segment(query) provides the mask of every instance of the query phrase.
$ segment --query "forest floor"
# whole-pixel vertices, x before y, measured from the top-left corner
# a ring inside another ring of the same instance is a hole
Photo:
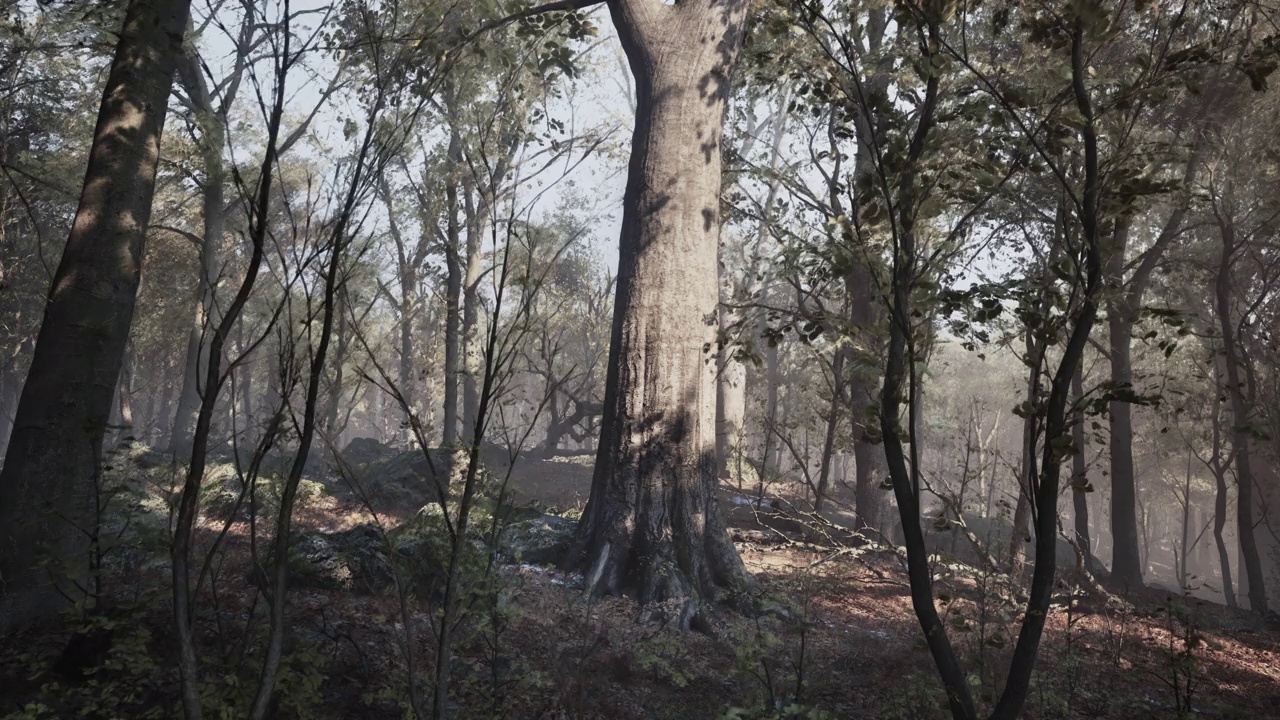
[[[661,608],[641,608],[629,599],[584,600],[581,577],[533,564],[506,564],[496,572],[503,602],[499,614],[475,607],[453,665],[455,717],[658,719],[784,717],[762,709],[794,706],[798,717],[917,719],[945,718],[943,696],[911,608],[904,567],[888,548],[819,546],[798,537],[788,541],[757,526],[735,530],[740,553],[758,584],[758,606],[770,610],[757,619],[726,609],[708,608],[709,633],[681,633]],[[1280,718],[1280,634],[1242,612],[1149,589],[1127,598],[1072,593],[1063,581],[1045,632],[1025,718],[1176,718],[1180,702],[1204,718]],[[68,632],[55,624],[27,628],[0,648],[0,717],[173,717],[177,678],[166,590],[168,564],[156,558],[113,580],[114,594],[134,600],[129,616],[117,620],[110,660],[85,675],[50,669],[67,646]],[[278,717],[381,718],[404,716],[405,630],[395,595],[303,586],[291,589],[289,605],[291,660]],[[1007,666],[1020,615],[1016,601],[1002,596],[1001,584],[961,563],[938,563],[936,585],[941,610],[980,704],[988,707]],[[237,655],[234,621],[253,616],[257,593],[250,579],[245,522],[231,522],[225,559],[205,593],[211,612],[202,624],[210,674],[208,694],[232,697],[257,671],[255,651]],[[511,475],[517,497],[564,512],[580,506],[589,487],[590,465],[537,461]],[[340,532],[370,519],[364,507],[348,498],[320,496],[298,516],[298,532]],[[426,609],[411,613],[421,686],[434,638]]]

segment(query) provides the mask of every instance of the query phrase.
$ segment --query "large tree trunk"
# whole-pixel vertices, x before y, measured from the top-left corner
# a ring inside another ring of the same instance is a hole
[[[1255,520],[1253,507],[1255,500],[1254,482],[1251,464],[1250,409],[1246,403],[1233,319],[1231,265],[1236,246],[1235,227],[1229,222],[1222,222],[1220,228],[1222,239],[1222,254],[1215,285],[1216,308],[1221,329],[1226,380],[1225,389],[1231,405],[1232,428],[1231,435],[1238,489],[1237,498],[1237,528],[1250,608],[1254,613],[1265,615],[1267,608],[1265,581],[1255,535]]]
[[[82,193],[73,227],[52,284],[31,367],[19,402],[12,437],[0,478],[0,577],[5,578],[0,630],[57,610],[59,594],[39,562],[43,547],[59,560],[69,563],[72,579],[84,572],[88,551],[86,531],[94,530],[94,478],[134,310],[145,234],[150,218],[160,144],[173,71],[179,54],[189,6],[187,0],[134,0],[129,5],[100,108]]]
[[[635,77],[638,101],[622,227],[617,290],[601,436],[591,494],[569,562],[587,571],[589,589],[596,594],[634,593],[643,602],[680,597],[716,598],[721,588],[742,586],[745,570],[725,531],[716,496],[714,395],[715,365],[706,355],[715,344],[717,299],[717,269],[723,116],[743,32],[746,0],[705,0],[666,5],[655,0],[620,0],[608,4]]]

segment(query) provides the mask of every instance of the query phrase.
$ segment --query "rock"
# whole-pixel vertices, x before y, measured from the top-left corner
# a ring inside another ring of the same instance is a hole
[[[385,552],[385,544],[381,533],[376,526],[366,523],[345,531],[335,533],[303,532],[294,543],[290,561],[291,584],[325,590],[373,594],[383,593],[394,586],[392,569]]]
[[[370,501],[379,504],[423,505],[436,497],[437,473],[442,484],[448,474],[450,466],[449,457],[445,451],[431,450],[431,463],[421,450],[405,451],[366,465],[356,471],[357,479]]]
[[[233,465],[218,463],[207,466],[200,497],[200,511],[207,518],[218,520],[232,519],[233,510],[236,514],[235,520],[244,520],[248,518],[249,501],[247,495],[241,502],[238,478]],[[238,511],[236,501],[240,501]]]
[[[362,466],[387,460],[396,456],[397,450],[372,438],[355,438],[349,442],[341,452],[342,457],[345,462],[353,466]]]
[[[549,564],[559,561],[568,550],[577,525],[577,520],[551,515],[543,515],[536,518],[516,522],[507,526],[502,539],[503,553],[518,561],[533,564]]]

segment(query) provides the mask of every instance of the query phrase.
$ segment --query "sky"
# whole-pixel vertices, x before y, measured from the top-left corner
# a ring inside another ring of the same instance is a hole
[[[525,184],[520,190],[521,204],[538,197],[531,216],[544,217],[572,196],[586,201],[585,213],[594,227],[592,245],[608,268],[616,269],[626,158],[632,123],[629,74],[607,13],[601,7],[590,14],[601,35],[585,51],[582,76],[568,88],[565,98],[549,106],[550,114],[566,122],[570,132],[592,128],[611,128],[612,152],[596,155],[579,164],[548,188],[547,181],[561,173],[547,172],[538,181]],[[338,65],[332,53],[312,52],[290,77],[287,108],[282,135],[287,135],[319,102]],[[349,95],[336,94],[320,107],[311,123],[308,142],[299,144],[292,152],[317,157],[346,151],[354,141],[343,136],[348,119],[358,119],[364,114]],[[197,40],[210,73],[215,79],[227,76],[234,60],[237,14],[222,10],[217,17],[228,25],[208,24]],[[305,36],[321,28],[323,21],[333,22],[326,0],[294,0],[291,4],[296,35]],[[219,5],[213,0],[196,0],[193,6],[193,21],[199,28]],[[240,113],[252,109],[257,99],[247,76],[235,104]],[[385,219],[385,212],[376,207],[367,219],[366,230],[377,231]],[[257,112],[251,120],[257,129],[265,125]],[[265,78],[271,67],[260,62],[258,70]]]

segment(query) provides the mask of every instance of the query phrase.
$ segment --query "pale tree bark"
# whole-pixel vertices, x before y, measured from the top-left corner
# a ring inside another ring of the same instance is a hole
[[[714,386],[714,351],[718,297],[716,275],[722,130],[725,108],[744,30],[747,0],[691,0],[670,6],[656,0],[618,0],[608,5],[636,79],[637,111],[623,215],[617,291],[601,435],[591,494],[568,563],[586,571],[589,590],[596,594],[632,593],[645,602],[681,597],[715,599],[722,589],[742,587],[746,570],[727,535],[716,497]],[[681,617],[681,625],[693,620],[691,610]]]
[[[174,68],[180,52],[189,6],[188,0],[133,0],[128,7],[100,108],[79,207],[50,291],[30,370],[18,406],[13,433],[0,477],[0,577],[5,578],[0,616],[0,630],[58,610],[58,591],[38,562],[45,552],[70,563],[73,578],[86,568],[88,532],[93,529],[94,478],[133,315],[146,230],[150,220],[161,137]]]

